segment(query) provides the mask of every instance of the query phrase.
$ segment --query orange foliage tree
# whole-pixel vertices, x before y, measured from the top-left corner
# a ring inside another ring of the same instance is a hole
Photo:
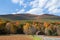
[[[44,27],[46,28],[51,24],[49,22],[44,22]]]
[[[17,26],[21,25],[20,24],[20,21],[16,21],[15,24]]]

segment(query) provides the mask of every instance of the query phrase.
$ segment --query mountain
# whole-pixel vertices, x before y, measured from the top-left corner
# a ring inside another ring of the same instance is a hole
[[[54,19],[60,20],[60,16],[58,16],[50,14],[45,14],[39,15],[27,14],[10,14],[6,15],[0,15],[0,18],[8,19],[13,20],[36,20],[45,19],[56,20]]]
[[[14,20],[26,20],[35,19],[36,16],[37,18],[37,15],[27,14],[9,14],[7,15],[0,15],[0,18],[2,18]]]
[[[40,15],[39,18],[40,19],[47,19],[56,20],[60,20],[60,16],[58,16],[50,14],[42,14],[44,15]]]

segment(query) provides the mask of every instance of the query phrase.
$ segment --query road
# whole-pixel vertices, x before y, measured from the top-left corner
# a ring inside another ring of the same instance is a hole
[[[8,36],[4,35],[6,36],[0,36],[0,40],[33,40],[33,38],[29,36],[23,35],[6,35]]]
[[[6,35],[4,36],[0,36],[0,40],[60,40],[60,36],[47,36],[35,35],[34,36],[30,35]]]

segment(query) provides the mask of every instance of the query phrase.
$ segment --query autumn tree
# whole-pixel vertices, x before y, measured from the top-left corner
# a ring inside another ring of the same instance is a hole
[[[45,34],[48,35],[53,35],[53,36],[57,35],[56,31],[57,31],[55,26],[51,24],[49,24],[51,25],[46,28],[45,29]]]
[[[40,35],[44,35],[45,33],[44,34],[45,28],[43,25],[44,24],[38,23],[36,27],[37,29],[37,30],[36,34]]]
[[[27,34],[34,34],[36,30],[30,23],[26,23],[23,28],[24,29],[24,33]]]
[[[54,26],[56,31],[56,32],[59,37],[60,35],[60,25],[56,25]]]
[[[16,28],[13,23],[10,22],[6,23],[6,24],[5,28],[6,26],[6,30],[8,34],[12,34],[16,33]]]
[[[44,26],[45,28],[49,26],[51,24],[48,22],[44,22]]]

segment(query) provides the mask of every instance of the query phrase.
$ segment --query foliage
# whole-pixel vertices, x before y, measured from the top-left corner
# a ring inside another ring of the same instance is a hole
[[[56,35],[60,36],[60,22],[41,22],[31,21],[27,21],[22,23],[22,21],[5,21],[0,19],[0,34],[29,34],[33,35],[37,33],[37,35],[40,34],[38,35],[42,35],[41,33],[45,33],[43,35],[49,35],[55,36]]]

